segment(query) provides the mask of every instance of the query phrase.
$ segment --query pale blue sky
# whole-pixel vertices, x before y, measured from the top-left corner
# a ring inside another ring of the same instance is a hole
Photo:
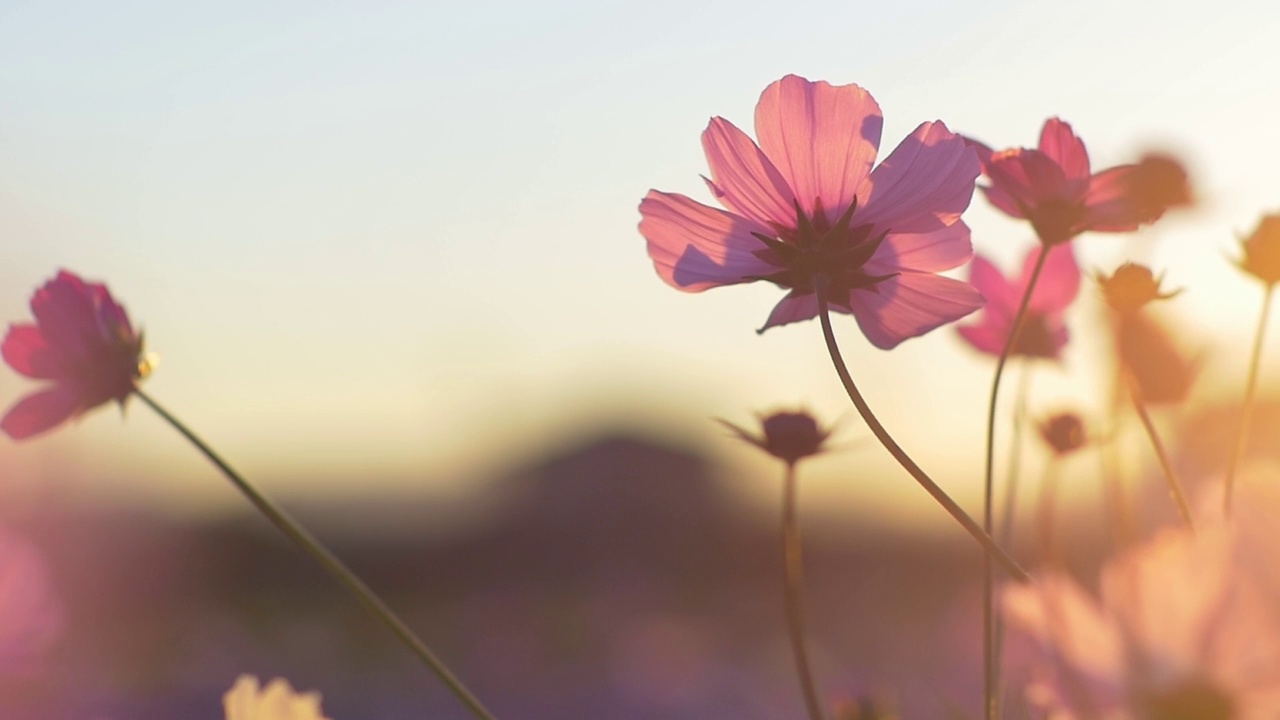
[[[1202,208],[1146,232],[1140,252],[1190,291],[1179,302],[1202,326],[1244,349],[1258,296],[1221,258],[1263,210],[1280,209],[1275,51],[1280,11],[1260,2],[1156,13],[1153,3],[1088,1],[1064,6],[1015,3],[690,3],[656,2],[218,3],[8,3],[0,11],[0,318],[23,320],[30,290],[62,266],[110,283],[163,359],[149,389],[275,492],[361,493],[322,480],[364,473],[390,476],[419,493],[456,489],[449,480],[490,473],[591,421],[621,410],[676,437],[707,438],[744,473],[763,471],[706,418],[746,420],[753,409],[803,402],[831,418],[846,411],[814,322],[754,335],[780,291],[761,285],[684,296],[656,278],[636,229],[638,201],[650,186],[706,199],[699,134],[712,114],[747,127],[760,90],[785,73],[863,85],[876,96],[886,116],[883,155],[920,121],[936,118],[998,146],[1032,145],[1046,116],[1059,115],[1077,127],[1099,168],[1131,160],[1148,147],[1183,152],[1205,200]],[[847,317],[840,325],[856,378],[924,465],[977,469],[988,363],[973,356],[945,329],[887,354],[869,347]],[[137,406],[127,424],[100,410],[75,428],[25,445],[0,444],[0,460],[25,492],[70,463],[79,486],[175,506],[186,504],[193,488],[173,486],[147,469],[197,468],[199,460]],[[905,477],[897,489],[850,487],[850,467],[887,468],[878,450],[862,450],[822,464],[818,485],[862,504],[928,503]],[[968,217],[978,247],[1011,262],[1030,242],[1023,227],[988,210],[979,195]],[[1079,244],[1085,262],[1114,266],[1128,244],[1099,235]],[[8,371],[0,374],[0,404],[6,405],[30,387]],[[1044,397],[1073,398],[1088,387],[1057,375]],[[209,474],[203,489],[212,504],[233,501]],[[1084,351],[1071,367],[1088,370]]]

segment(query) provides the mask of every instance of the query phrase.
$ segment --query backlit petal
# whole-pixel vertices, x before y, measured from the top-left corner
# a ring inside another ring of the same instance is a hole
[[[989,313],[997,309],[1011,317],[1016,311],[1016,305],[1019,300],[1018,291],[990,260],[979,254],[974,257],[971,263],[969,281],[987,300],[985,311]]]
[[[638,229],[646,239],[649,254],[659,275],[672,286],[688,292],[697,292],[716,286],[750,281],[767,272],[773,267],[754,256],[753,251],[765,248],[763,243],[750,234],[756,232],[772,235],[772,231],[748,219],[696,202],[685,196],[651,190],[639,206],[642,218]]]
[[[1092,177],[1085,198],[1085,208],[1086,216],[1081,223],[1089,230],[1108,232],[1129,232],[1137,229],[1142,219],[1138,209],[1130,195],[1132,187],[1131,179],[1136,166],[1132,165],[1124,165],[1108,169]]]
[[[0,422],[0,428],[14,440],[21,440],[51,429],[76,415],[83,407],[82,397],[78,391],[65,385],[57,385],[52,388],[34,393],[25,397],[12,407]]]
[[[872,260],[878,267],[890,267],[908,270],[936,272],[955,268],[969,260],[973,254],[969,228],[965,223],[958,221],[951,225],[932,232],[914,233],[895,233],[888,235]]]
[[[712,175],[710,185],[718,200],[731,210],[762,224],[773,223],[783,227],[794,227],[796,223],[795,197],[786,181],[752,139],[731,123],[721,118],[713,118],[702,136],[703,146]]]
[[[1050,253],[1046,260],[1029,306],[1033,310],[1046,314],[1062,313],[1077,296],[1081,280],[1079,267],[1074,257],[1074,251],[1069,243],[1054,246],[1046,250]],[[1035,247],[1025,258],[1021,277],[1018,284],[1019,292],[1024,292],[1041,249]]]
[[[941,228],[956,222],[970,203],[981,167],[975,150],[959,136],[951,133],[942,122],[926,122],[917,127],[871,174],[858,193],[861,203],[854,220],[855,225],[872,224],[878,231],[909,232],[924,232]]]
[[[1039,150],[1052,159],[1060,166],[1066,179],[1071,180],[1086,180],[1090,175],[1090,161],[1084,144],[1074,133],[1070,125],[1055,117],[1048,119],[1042,129],[1039,144]]]
[[[943,276],[926,273],[905,272],[900,275],[878,283],[871,288],[852,291],[850,297],[851,308],[864,334],[876,346],[883,349],[891,349],[906,339],[924,334],[940,326],[957,320],[980,308],[984,302],[982,296],[969,284]]]
[[[755,126],[761,148],[786,179],[805,210],[811,214],[819,198],[829,221],[834,222],[855,198],[856,191],[871,169],[879,147],[883,122],[879,106],[868,92],[854,84],[834,86],[822,81],[812,82],[793,74],[767,86],[756,107]]]
[[[17,372],[34,379],[53,379],[57,377],[59,365],[55,354],[48,345],[42,333],[36,326],[27,324],[11,325],[0,349],[5,361]]]

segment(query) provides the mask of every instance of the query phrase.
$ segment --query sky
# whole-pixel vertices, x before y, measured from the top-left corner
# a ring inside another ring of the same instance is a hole
[[[637,230],[639,199],[652,187],[708,201],[699,133],[716,114],[749,129],[754,103],[766,84],[788,73],[867,87],[885,112],[882,156],[921,121],[935,119],[997,147],[1033,145],[1046,117],[1061,116],[1085,139],[1096,169],[1133,160],[1150,148],[1177,152],[1190,169],[1201,204],[1132,237],[1086,236],[1076,246],[1086,268],[1109,268],[1130,257],[1150,263],[1186,292],[1173,302],[1209,348],[1240,348],[1208,354],[1212,389],[1236,390],[1261,294],[1230,265],[1237,239],[1280,203],[1274,41],[1280,31],[1280,8],[1258,2],[1179,9],[1117,0],[1072,4],[902,2],[616,2],[249,3],[47,2],[0,5],[0,318],[22,322],[31,290],[63,267],[110,284],[161,359],[147,389],[269,491],[285,497],[342,499],[376,491],[424,500],[457,495],[594,427],[628,427],[707,445],[750,494],[773,498],[773,467],[730,440],[711,417],[748,423],[754,411],[802,404],[839,425],[844,451],[814,462],[811,502],[927,517],[928,499],[909,482],[861,484],[863,476],[895,472],[848,409],[813,321],[755,335],[780,291],[761,283],[688,296],[658,279]],[[196,454],[138,404],[123,423],[114,409],[99,410],[69,428],[21,445],[0,441],[0,471],[15,498],[65,493],[197,515],[239,503]],[[900,442],[962,498],[976,498],[990,361],[972,354],[947,327],[886,353],[869,346],[847,316],[836,323],[854,375]],[[1038,373],[1035,408],[1097,402],[1087,328],[1064,367]],[[976,248],[1011,268],[1032,243],[1027,228],[992,211],[978,194],[967,216]],[[0,405],[17,400],[31,385],[7,370],[0,373]]]

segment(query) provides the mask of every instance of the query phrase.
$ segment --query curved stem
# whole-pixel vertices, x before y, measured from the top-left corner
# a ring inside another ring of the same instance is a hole
[[[1023,429],[1026,419],[1032,367],[1024,362],[1020,368],[1018,388],[1013,423],[1014,441],[1011,445],[1008,470],[1005,482],[1005,491],[1004,504],[999,533],[999,542],[1003,548],[1012,548],[1013,544],[1020,475]],[[1004,621],[997,613],[994,618],[993,639],[995,657],[1001,657],[1004,638]],[[995,685],[999,687],[999,677]],[[998,672],[1002,669],[997,667]]]
[[[1190,508],[1187,500],[1181,488],[1172,464],[1162,443],[1145,405],[1131,379],[1129,385],[1130,396],[1136,411],[1150,439],[1182,520],[1191,532],[1195,530]]]
[[[1025,571],[939,486],[905,453],[879,421],[865,401],[849,373],[838,347],[831,324],[828,304],[820,288],[817,294],[820,319],[828,350],[837,373],[847,393],[860,415],[884,447],[894,458],[983,548],[988,556],[993,557],[1013,579],[1023,583],[1029,580]]]
[[[1034,267],[996,365],[988,407],[985,451],[983,528],[989,535],[993,530],[994,463],[994,448],[995,420],[999,388],[1005,366],[1022,330],[1027,309],[1051,248],[1041,244]],[[985,558],[983,573],[984,661],[984,716],[989,720],[994,720],[998,715],[998,680],[999,660],[996,656],[994,637],[994,580],[990,558]]]
[[[1256,388],[1265,331],[1268,321],[1270,307],[1275,284],[1267,283],[1262,308],[1253,346],[1244,399],[1242,406],[1235,444],[1230,458],[1225,481],[1224,512],[1227,516],[1231,515],[1234,477],[1247,444],[1249,426],[1256,393]]]
[[[136,389],[134,394],[188,440],[213,464],[219,469],[248,500],[282,532],[320,564],[328,573],[357,597],[365,607],[383,622],[453,693],[478,720],[495,720],[492,716],[452,673],[386,604],[383,600],[314,537],[234,470],[195,433],[146,394]]]
[[[794,464],[788,462],[784,485],[782,528],[784,557],[785,603],[790,638],[801,686],[810,720],[822,720],[823,715],[810,664],[804,629],[803,591],[804,579],[801,539],[796,510],[796,477]]]

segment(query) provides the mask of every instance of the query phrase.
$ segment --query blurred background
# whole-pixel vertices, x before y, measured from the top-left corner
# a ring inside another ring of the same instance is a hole
[[[61,267],[108,283],[162,360],[147,389],[369,576],[504,717],[779,718],[799,715],[781,620],[776,541],[779,467],[711,420],[751,424],[754,412],[803,405],[836,426],[835,451],[804,465],[800,506],[808,527],[818,667],[832,697],[882,693],[920,710],[974,708],[975,549],[876,445],[849,410],[813,322],[756,333],[780,292],[762,283],[686,296],[658,280],[637,230],[639,200],[650,187],[707,200],[699,134],[714,114],[748,129],[759,91],[786,73],[867,87],[886,113],[882,156],[921,121],[936,118],[995,147],[1034,145],[1045,117],[1071,121],[1099,169],[1164,150],[1186,162],[1200,203],[1133,236],[1083,236],[1075,248],[1087,271],[1143,260],[1187,291],[1166,305],[1164,321],[1200,372],[1187,403],[1158,413],[1191,477],[1213,477],[1239,394],[1261,291],[1231,266],[1238,239],[1277,206],[1274,53],[1280,10],[1261,3],[1153,12],[1148,2],[1088,1],[1062,8],[1014,4],[796,2],[787,6],[553,1],[537,3],[5,3],[0,13],[0,319],[26,321],[29,293]],[[10,717],[209,718],[237,672],[248,671],[323,690],[333,718],[463,717],[460,710],[361,611],[270,530],[177,435],[137,404],[94,411],[77,424],[23,444],[0,440],[0,515],[47,563],[48,588],[64,605],[46,671],[3,685]],[[978,512],[985,403],[993,364],[945,328],[886,353],[870,347],[847,316],[836,323],[854,376],[897,439],[962,502]],[[1093,284],[1087,280],[1070,318],[1074,339],[1063,364],[1036,369],[1032,415],[1070,406],[1097,415],[1109,404],[1107,345]],[[978,194],[967,217],[977,249],[1012,269],[1033,242],[1028,227],[996,214]],[[1099,536],[1097,458],[1083,458],[1063,491],[1087,537]],[[1134,434],[1124,465],[1139,480],[1152,457]],[[16,401],[32,384],[0,371],[0,405]],[[1028,448],[1029,485],[1044,455]],[[920,663],[920,644],[942,648]]]

